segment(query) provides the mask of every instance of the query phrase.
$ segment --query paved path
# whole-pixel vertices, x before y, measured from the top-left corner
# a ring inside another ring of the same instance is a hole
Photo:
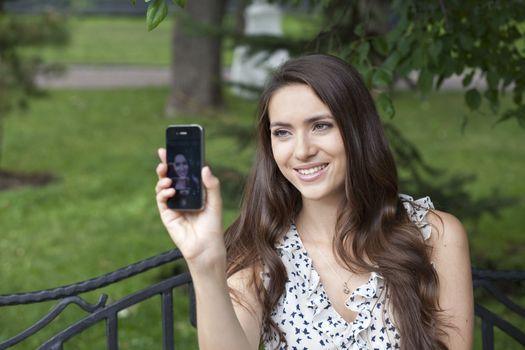
[[[168,67],[127,66],[123,65],[94,66],[84,65],[74,65],[68,67],[64,74],[57,76],[41,76],[37,77],[37,84],[43,87],[54,88],[80,88],[89,89],[133,87],[152,86],[168,86],[170,82],[170,71]]]
[[[37,78],[37,82],[40,86],[50,88],[70,88],[93,89],[154,86],[169,86],[171,77],[169,67],[158,67],[136,66],[116,65],[98,66],[90,65],[71,65],[63,75],[54,77],[49,77],[41,76]],[[461,83],[462,77],[454,76],[444,81],[441,90],[464,90]],[[484,79],[473,79],[475,87],[483,89],[486,85]],[[409,87],[405,83],[400,81],[396,85],[396,89],[405,90]],[[227,70],[224,77],[228,77]],[[411,77],[416,78],[417,73]]]

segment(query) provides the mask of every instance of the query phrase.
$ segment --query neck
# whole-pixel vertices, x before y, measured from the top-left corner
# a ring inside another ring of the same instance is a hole
[[[296,220],[299,232],[303,231],[308,232],[315,232],[315,236],[303,237],[301,238],[318,243],[331,243],[335,232],[339,206],[340,201],[334,201],[330,203],[323,201],[306,200],[303,198],[302,208]]]

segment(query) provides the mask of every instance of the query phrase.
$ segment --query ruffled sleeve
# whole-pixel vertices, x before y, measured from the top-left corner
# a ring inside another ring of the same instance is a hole
[[[415,200],[411,196],[404,194],[399,194],[399,197],[411,221],[418,226],[423,236],[424,240],[427,240],[431,235],[432,228],[430,224],[427,220],[427,215],[430,210],[434,209],[434,205],[428,196]]]
[[[345,304],[347,308],[357,313],[355,320],[350,325],[350,327],[353,337],[360,348],[366,347],[371,327],[374,320],[373,312],[375,307],[381,307],[380,296],[383,293],[384,285],[383,277],[375,272],[372,272],[367,283],[355,289],[346,301]]]

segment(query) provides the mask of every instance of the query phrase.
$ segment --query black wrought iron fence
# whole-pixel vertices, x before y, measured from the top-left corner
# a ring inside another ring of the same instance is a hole
[[[474,289],[482,289],[487,292],[499,303],[505,306],[506,309],[525,321],[525,309],[507,297],[494,283],[501,282],[508,282],[523,283],[525,280],[525,271],[501,271],[473,269],[473,281]],[[484,307],[476,299],[475,306],[475,315],[481,319],[482,350],[494,350],[494,328],[498,328],[518,342],[525,349],[525,335],[524,331],[498,315]]]
[[[137,291],[106,306],[108,295],[101,294],[96,304],[89,304],[80,295],[115,283],[182,258],[180,251],[176,249],[130,265],[102,276],[62,287],[26,293],[18,293],[7,295],[0,295],[0,307],[33,304],[57,299],[57,304],[43,317],[25,330],[5,340],[0,340],[0,350],[7,349],[28,339],[43,329],[55,319],[71,304],[75,304],[89,314],[64,329],[47,340],[39,346],[37,350],[62,350],[65,342],[78,335],[99,322],[105,322],[106,330],[106,341],[108,350],[115,350],[119,349],[118,335],[119,325],[117,316],[118,312],[156,296],[161,296],[161,312],[163,333],[162,342],[164,350],[174,350],[173,311],[173,289],[183,286],[189,285],[190,311],[190,322],[196,327],[194,296],[190,275],[186,272],[167,278],[142,290]]]
[[[56,300],[56,304],[45,316],[23,331],[5,340],[0,340],[0,350],[7,349],[20,343],[37,334],[54,320],[71,304],[77,305],[88,314],[57,333],[37,347],[38,350],[62,350],[66,342],[98,323],[104,322],[106,329],[106,342],[108,350],[119,350],[118,333],[119,329],[118,312],[156,296],[160,296],[161,301],[162,335],[163,350],[174,350],[174,335],[173,289],[189,285],[190,313],[189,321],[196,327],[195,302],[190,275],[186,272],[167,278],[142,290],[137,291],[107,305],[108,295],[101,294],[97,303],[91,305],[79,295],[91,292],[182,258],[181,252],[176,249],[133,264],[99,277],[62,287],[26,293],[18,293],[0,296],[0,307],[33,304],[47,301]],[[525,321],[525,309],[511,300],[495,286],[496,281],[513,281],[522,284],[525,280],[525,271],[494,271],[473,269],[474,289],[485,289],[497,302],[502,304],[509,310]],[[525,347],[525,333],[516,326],[486,308],[476,301],[475,308],[476,316],[481,319],[482,329],[482,350],[494,350],[494,327],[498,328]]]

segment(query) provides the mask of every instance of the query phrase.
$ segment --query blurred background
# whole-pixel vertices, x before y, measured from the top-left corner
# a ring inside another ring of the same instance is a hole
[[[398,162],[402,191],[415,197],[430,195],[437,209],[452,212],[464,222],[469,235],[474,268],[525,270],[525,128],[525,10],[519,1],[496,2],[472,1],[455,2],[306,0],[302,1],[199,0],[175,1],[153,0],[149,3],[117,0],[0,0],[0,294],[52,288],[94,277],[174,248],[159,219],[154,198],[156,150],[164,145],[164,129],[171,123],[200,123],[206,130],[206,160],[221,180],[225,206],[225,225],[235,218],[244,181],[253,159],[256,98],[268,72],[288,57],[315,52],[333,53],[357,66],[372,91]],[[161,347],[160,300],[151,300],[120,313],[120,345],[122,349],[156,349]],[[0,315],[0,339],[6,339],[29,326],[54,306],[54,302],[24,307],[4,307]],[[90,294],[85,298],[94,302],[102,291],[115,300],[185,268],[182,264],[173,264]],[[195,331],[189,323],[186,291],[174,292],[176,348],[197,349]],[[43,334],[13,349],[28,349],[83,314],[74,308],[66,310]],[[104,346],[102,325],[83,334],[71,344],[71,349],[91,349]],[[502,286],[511,298],[524,305],[524,283]],[[510,338],[496,331],[496,348],[517,349],[521,347]],[[523,320],[514,319],[487,298],[486,305],[524,329]],[[478,323],[475,349],[481,349]]]

